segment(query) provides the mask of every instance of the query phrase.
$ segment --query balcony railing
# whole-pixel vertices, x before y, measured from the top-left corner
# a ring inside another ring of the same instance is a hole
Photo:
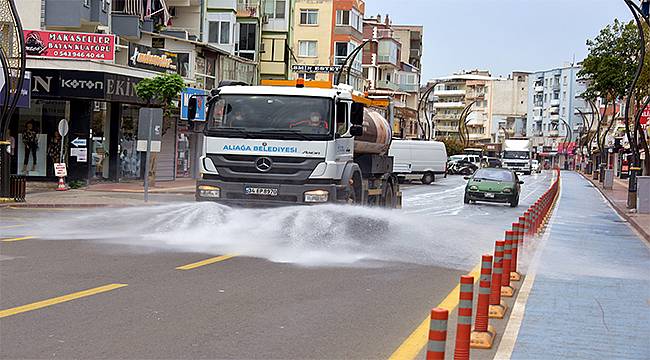
[[[535,86],[534,91],[537,92],[543,92],[544,88],[543,86]]]
[[[394,91],[398,91],[399,89],[399,85],[393,82],[385,80],[378,80],[376,83],[376,89],[385,89]]]
[[[465,107],[465,103],[463,102],[438,102],[434,103],[434,105],[435,108],[463,108]]]
[[[466,90],[434,90],[434,95],[437,96],[443,97],[444,96],[463,96],[466,94]]]
[[[410,93],[417,92],[419,87],[417,84],[399,84],[398,86],[400,91],[408,92]]]

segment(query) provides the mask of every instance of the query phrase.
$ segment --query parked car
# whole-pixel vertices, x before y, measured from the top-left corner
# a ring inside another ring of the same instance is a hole
[[[408,177],[419,177],[423,184],[429,184],[435,181],[435,174],[444,175],[446,172],[446,164],[447,154],[445,144],[441,142],[435,141],[401,140],[393,140],[390,148],[389,155],[393,157],[393,172],[397,174],[400,179],[404,179]]]
[[[520,187],[523,182],[518,177],[516,173],[511,170],[503,168],[483,168],[478,170],[471,176],[464,177],[468,182],[465,189],[464,201],[465,205],[471,202],[481,201],[503,203],[509,203],[511,207],[517,207],[519,203]]]
[[[482,163],[482,167],[491,168],[498,168],[502,167],[502,163],[500,159],[495,157],[484,157],[481,162]]]

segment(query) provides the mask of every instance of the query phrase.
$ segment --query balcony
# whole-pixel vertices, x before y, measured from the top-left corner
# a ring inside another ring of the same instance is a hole
[[[259,6],[261,2],[258,0],[237,0],[237,12],[236,16],[246,18],[256,18],[260,16]]]
[[[67,1],[51,1],[45,2],[45,25],[49,27],[69,29],[77,29],[88,26],[93,27],[99,25],[108,25],[108,14],[109,8],[105,2],[101,0],[92,0],[88,1],[87,6],[82,0],[69,0]]]
[[[458,132],[458,126],[440,126],[436,125],[435,127],[436,131],[454,132]]]
[[[118,13],[113,13],[111,16],[111,25],[112,33],[118,36],[123,37],[129,39],[140,39],[141,35],[141,24],[139,16],[135,15],[122,14]]]
[[[549,117],[552,122],[557,122],[561,119],[559,119],[559,115],[557,114],[553,114],[555,115],[550,115]]]
[[[211,9],[230,10],[236,11],[238,8],[238,4],[236,0],[208,0],[207,8]]]
[[[433,95],[434,93],[434,96],[444,97],[449,96],[463,96],[466,94],[466,90],[434,90]]]
[[[533,121],[542,121],[542,116],[533,116]]]
[[[560,104],[560,100],[558,99],[554,99],[550,100],[550,105],[553,106],[559,106]]]
[[[434,107],[437,108],[464,108],[466,103],[458,101],[460,102],[438,102],[434,103]]]
[[[557,130],[552,130],[548,131],[548,136],[551,137],[558,137],[559,135],[559,131]]]
[[[543,92],[544,88],[543,86],[535,86],[534,89],[535,92]]]
[[[466,98],[466,99],[471,100],[480,100],[484,99],[485,95],[485,93],[479,93],[472,91],[471,91],[467,93]]]
[[[408,92],[409,93],[413,93],[418,92],[418,90],[419,86],[416,84],[399,84],[398,86],[400,91]]]
[[[549,113],[552,114],[559,114],[559,107],[557,106],[553,106],[549,108]]]
[[[376,83],[375,88],[377,89],[381,89],[394,91],[398,91],[399,89],[399,85],[393,82],[385,80],[378,80]]]
[[[434,117],[438,120],[456,120],[460,119],[460,114],[451,114],[437,113]]]

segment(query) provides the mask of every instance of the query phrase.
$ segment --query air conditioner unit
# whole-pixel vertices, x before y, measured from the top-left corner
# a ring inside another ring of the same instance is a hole
[[[263,15],[261,21],[262,19],[262,24],[267,24],[269,23],[269,19],[268,15],[264,14],[266,15]]]
[[[110,29],[109,26],[102,25],[98,25],[96,31],[98,32],[96,33],[104,34],[108,34],[110,33]]]

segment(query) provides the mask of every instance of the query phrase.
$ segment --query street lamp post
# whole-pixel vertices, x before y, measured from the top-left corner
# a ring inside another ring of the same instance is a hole
[[[5,91],[2,108],[0,112],[0,197],[8,197],[10,192],[10,151],[11,143],[9,139],[9,125],[21,94],[21,90],[23,86],[26,65],[25,48],[22,25],[15,5],[14,0],[0,0],[0,21],[3,25],[2,37],[0,35],[0,60],[5,82]]]

